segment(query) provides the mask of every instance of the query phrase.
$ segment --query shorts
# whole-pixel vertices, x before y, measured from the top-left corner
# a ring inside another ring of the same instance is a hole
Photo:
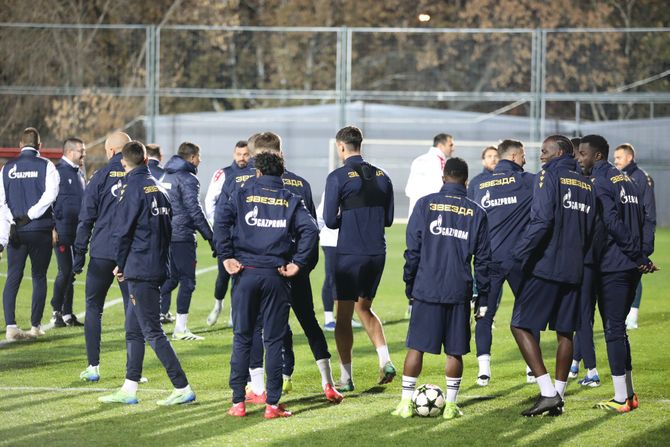
[[[572,332],[579,329],[581,320],[580,311],[580,286],[552,281],[532,275],[524,280],[520,287],[519,293],[514,304],[511,326],[532,330],[545,330],[548,324],[550,330],[561,332]]]
[[[433,354],[440,354],[444,346],[444,354],[455,355],[463,355],[470,352],[470,340],[471,336],[470,321],[470,303],[447,304],[426,302],[414,299],[406,342],[408,348]]]
[[[381,279],[385,263],[385,255],[363,255],[343,254],[337,253],[335,269],[335,285],[337,296],[336,300],[345,301],[356,301],[360,298],[371,300],[374,298]]]

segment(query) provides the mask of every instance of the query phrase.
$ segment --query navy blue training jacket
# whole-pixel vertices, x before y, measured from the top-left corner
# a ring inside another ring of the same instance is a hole
[[[200,182],[196,176],[197,172],[197,167],[176,154],[165,164],[165,173],[160,182],[168,193],[172,207],[172,242],[191,242],[196,240],[195,232],[199,231],[205,240],[212,240],[213,235],[211,227],[206,217],[199,200]]]
[[[84,186],[82,183],[83,175],[78,167],[74,167],[62,160],[55,166],[60,176],[59,192],[56,200],[53,206],[55,227],[59,240],[60,244],[72,245],[75,239],[78,222],[78,218],[81,208],[84,195]]]
[[[545,164],[542,171],[536,175],[534,193],[530,213],[530,222],[514,251],[514,258],[521,263],[525,270],[540,278],[568,284],[578,284],[582,281],[584,259],[589,246],[593,230],[596,212],[596,201],[590,180],[576,171],[577,165],[575,159],[569,155],[563,155]]]
[[[479,184],[487,181],[488,177],[493,173],[485,168],[483,168],[482,172],[478,174],[474,177],[469,180],[467,187],[467,197],[473,200],[473,198],[475,195],[475,191]]]
[[[152,176],[158,180],[160,180],[163,175],[164,175],[165,171],[165,169],[161,165],[158,160],[153,159],[149,159],[147,163],[147,165]]]
[[[253,162],[252,161],[244,168],[239,168],[234,162],[228,169],[231,171],[226,171],[224,182],[217,204],[222,201],[225,202],[231,197],[236,190],[245,185],[246,182],[256,177],[256,170],[253,166]]]
[[[488,225],[491,244],[492,259],[496,262],[502,262],[509,258],[514,247],[525,230],[530,219],[530,210],[533,197],[533,190],[535,178],[534,174],[524,172],[523,168],[512,161],[503,159],[499,161],[494,171],[487,176],[480,177],[480,181],[470,183],[473,193],[469,198],[486,210],[488,218]]]
[[[116,260],[116,244],[113,233],[114,228],[113,223],[117,207],[120,190],[126,173],[121,163],[122,153],[117,153],[109,160],[108,164],[94,173],[90,180],[84,193],[84,198],[79,216],[79,222],[74,246],[75,252],[86,253],[90,239],[90,256],[101,259]]]
[[[445,184],[439,192],[424,197],[418,200],[410,217],[406,232],[406,240],[407,248],[404,254],[405,260],[403,279],[411,291],[412,298],[427,302],[449,304],[464,303],[472,298],[472,283],[471,262],[474,255],[474,272],[480,298],[486,303],[489,290],[489,276],[488,269],[491,258],[489,236],[486,212],[466,197],[466,187],[456,184]]]
[[[653,253],[654,249],[656,222],[656,209],[654,187],[654,182],[650,175],[643,170],[633,161],[627,166],[623,170],[636,185],[642,197],[642,203],[644,210],[643,247],[643,252],[647,257]]]
[[[311,253],[318,241],[318,226],[304,205],[302,198],[288,191],[280,177],[270,176],[261,176],[244,187],[236,190],[227,202],[217,202],[215,214],[214,239],[219,260],[235,258],[245,267],[274,268],[293,262],[303,269],[309,264]],[[295,240],[297,247],[293,247]]]
[[[592,170],[592,180],[607,237],[600,262],[599,271],[604,272],[614,272],[623,271],[635,268],[648,262],[648,258],[644,255],[643,246],[644,211],[641,197],[637,188],[630,178],[606,160],[597,161]]]
[[[360,155],[347,157],[342,167],[336,169],[327,176],[324,200],[324,219],[326,226],[332,229],[339,229],[337,252],[342,254],[375,255],[385,254],[386,248],[384,228],[392,226],[394,213],[393,185],[386,172],[363,160]],[[365,184],[357,170],[363,173],[366,179]]]
[[[124,273],[125,279],[161,283],[167,278],[169,271],[169,249],[172,230],[171,225],[171,209],[168,195],[157,180],[151,175],[147,165],[136,167],[128,173],[119,198],[114,225],[118,245],[115,258],[120,271]]]

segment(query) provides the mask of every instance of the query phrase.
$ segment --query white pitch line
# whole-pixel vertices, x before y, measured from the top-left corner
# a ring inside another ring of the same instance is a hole
[[[195,274],[198,276],[218,269],[218,265],[216,263],[215,265],[206,267],[196,270]],[[118,297],[114,299],[106,302],[103,308],[104,309],[111,307],[123,302],[123,297]],[[54,327],[53,323],[49,322],[48,324],[41,326],[42,330],[46,332],[50,330]],[[0,348],[1,348],[17,341],[4,340],[0,340]],[[76,315],[77,319],[81,319],[85,317],[85,311],[82,312]],[[118,288],[118,284],[114,283],[112,285]],[[7,276],[6,274],[2,273],[1,276]],[[49,281],[51,282],[55,281],[50,279]],[[83,281],[81,284],[85,284]]]

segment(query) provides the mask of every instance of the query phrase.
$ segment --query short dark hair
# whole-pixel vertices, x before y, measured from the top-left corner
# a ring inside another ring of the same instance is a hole
[[[452,135],[444,133],[440,133],[435,136],[433,140],[433,145],[435,148],[439,144],[446,143],[449,139],[453,139]]]
[[[498,148],[497,148],[499,156],[503,156],[512,149],[519,148],[523,148],[523,144],[520,140],[506,139],[499,143]]]
[[[80,138],[76,137],[69,137],[64,140],[63,145],[63,152],[65,153],[71,151],[75,149],[77,145],[83,145],[84,143]]]
[[[490,151],[495,151],[497,154],[498,150],[496,147],[492,146],[486,146],[488,147],[484,148],[481,154],[481,159],[484,160],[487,152]]]
[[[570,139],[570,140],[573,145],[573,147],[575,151],[578,150],[579,146],[581,142],[581,137],[574,137]]]
[[[248,147],[248,143],[247,140],[240,140],[235,144],[235,148],[241,148]]]
[[[264,132],[257,135],[254,140],[254,151],[270,151],[277,152],[281,151],[281,138],[276,134],[272,132]]]
[[[146,157],[146,149],[143,143],[136,140],[132,140],[124,145],[122,150],[123,158],[126,162],[131,168],[137,167],[143,163]]]
[[[593,134],[582,137],[580,144],[587,144],[591,147],[597,152],[601,153],[604,159],[607,159],[609,155],[609,145],[606,139],[600,135]]]
[[[34,147],[34,148],[38,149],[41,142],[39,132],[33,127],[29,127],[24,129],[20,140],[21,145],[24,146]]]
[[[545,141],[551,141],[555,142],[558,146],[560,150],[562,150],[565,155],[569,155],[574,156],[574,148],[572,143],[570,139],[563,135],[558,134],[554,134],[549,136],[545,138]]]
[[[362,144],[363,138],[362,133],[360,129],[354,126],[348,126],[343,128],[338,131],[335,137],[336,141],[344,143],[349,151],[359,152]]]
[[[616,147],[615,152],[618,150],[622,150],[630,154],[634,157],[635,157],[635,150],[632,144],[628,143],[623,143]]]
[[[180,144],[177,153],[177,155],[183,158],[190,157],[199,154],[201,148],[197,144],[190,142],[184,142]]]
[[[281,176],[284,172],[284,163],[282,158],[277,153],[271,152],[263,152],[255,156],[254,163],[254,167],[260,171],[262,175]]]
[[[468,166],[466,162],[462,159],[458,157],[453,157],[446,160],[443,172],[443,175],[462,182],[464,183],[468,178]]]
[[[150,157],[159,158],[161,155],[161,149],[159,145],[157,144],[147,144],[146,147],[147,155]]]

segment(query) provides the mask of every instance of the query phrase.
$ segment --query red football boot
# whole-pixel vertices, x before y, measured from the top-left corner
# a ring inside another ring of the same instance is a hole
[[[249,390],[246,394],[245,399],[246,403],[253,404],[265,404],[266,402],[266,392],[264,392],[260,395],[253,392],[254,391]]]
[[[339,392],[330,384],[326,384],[324,391],[325,393],[326,399],[330,402],[337,404],[338,404],[343,400],[344,396]]]
[[[266,409],[264,414],[264,418],[268,419],[288,417],[292,416],[291,412],[286,410],[286,407],[282,404],[277,405],[266,405]]]
[[[632,397],[633,398],[628,398],[627,401],[628,405],[632,411],[633,410],[638,409],[639,406],[638,397],[636,393],[634,393]]]
[[[246,409],[245,402],[238,402],[240,403],[233,404],[233,406],[228,410],[228,414],[232,416],[238,417],[242,417],[246,416]]]

